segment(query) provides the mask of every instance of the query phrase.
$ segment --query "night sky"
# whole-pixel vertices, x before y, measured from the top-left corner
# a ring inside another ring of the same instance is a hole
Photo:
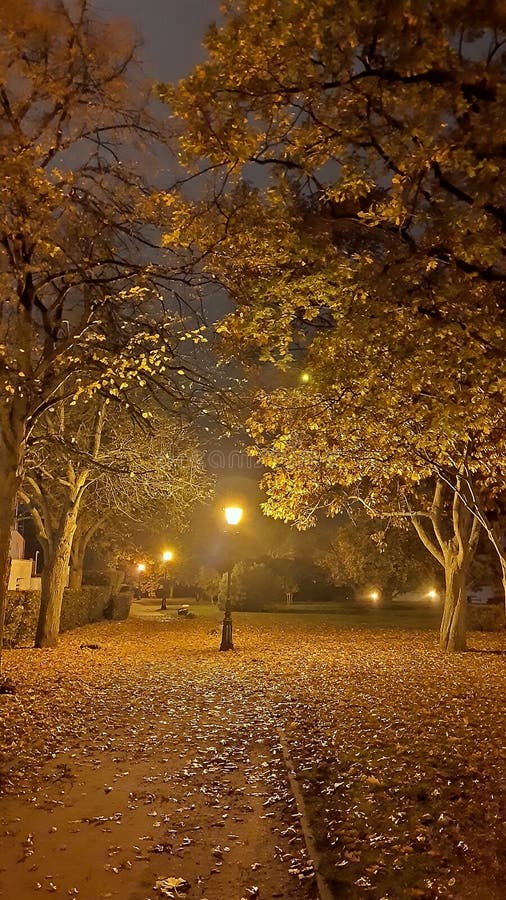
[[[93,7],[107,19],[125,19],[131,22],[144,41],[142,53],[146,75],[165,81],[174,81],[188,74],[195,64],[203,59],[205,52],[202,46],[202,40],[207,28],[219,15],[220,0],[93,0]]]

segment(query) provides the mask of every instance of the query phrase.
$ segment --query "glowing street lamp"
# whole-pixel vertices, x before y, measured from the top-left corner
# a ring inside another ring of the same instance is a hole
[[[224,651],[233,650],[232,622],[231,607],[231,581],[232,561],[229,553],[227,573],[227,588],[225,610],[222,628],[222,633],[220,651]],[[243,515],[243,508],[236,506],[231,506],[224,509],[227,525],[234,527],[240,523]]]
[[[137,563],[138,581],[138,589],[139,601],[141,598],[141,586],[142,574],[145,572],[146,566],[144,563],[139,563],[138,565]]]
[[[168,565],[172,560],[174,555],[172,550],[165,550],[162,555],[162,559],[164,563],[164,569],[162,591],[161,610],[167,610],[167,600],[168,578]]]
[[[378,591],[372,591],[370,595],[370,597],[371,601],[375,604],[379,601],[380,597],[380,595]]]
[[[234,526],[238,525],[242,518],[243,513],[243,509],[240,507],[228,507],[224,510],[226,520],[228,525]]]
[[[438,594],[436,590],[434,589],[430,589],[427,594],[427,596],[430,600],[435,601],[438,599]]]
[[[308,372],[303,372],[300,377],[301,382],[305,384],[309,383],[311,379],[310,373]]]

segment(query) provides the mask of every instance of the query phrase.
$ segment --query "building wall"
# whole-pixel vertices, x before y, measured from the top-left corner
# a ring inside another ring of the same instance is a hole
[[[32,573],[33,561],[30,559],[12,558],[11,562],[8,586],[8,590],[13,591],[27,591],[31,590],[32,584]]]
[[[22,535],[15,529],[11,529],[11,539],[10,550],[9,554],[12,560],[19,559],[23,559],[25,552],[25,541]]]

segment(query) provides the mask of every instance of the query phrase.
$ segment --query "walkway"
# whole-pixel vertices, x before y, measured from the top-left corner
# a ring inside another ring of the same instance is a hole
[[[275,722],[254,691],[237,682],[234,657],[209,648],[207,653],[179,655],[173,635],[136,628],[135,623],[93,626],[62,638],[63,647],[54,654],[47,652],[48,686],[55,686],[55,710],[69,702],[63,692],[76,690],[70,721],[54,722],[55,732],[49,738],[55,757],[34,776],[27,770],[21,799],[7,796],[0,802],[0,896],[10,900],[23,900],[51,892],[55,897],[118,898],[125,900],[153,900],[161,896],[224,900],[284,898],[294,900],[315,895],[295,802],[289,790]],[[79,646],[99,641],[98,650]],[[49,698],[43,692],[41,718]]]

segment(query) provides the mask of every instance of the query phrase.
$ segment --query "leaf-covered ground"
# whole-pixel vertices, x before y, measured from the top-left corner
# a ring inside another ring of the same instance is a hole
[[[6,652],[6,669],[17,685],[15,695],[0,694],[0,733],[4,796],[0,802],[0,894],[20,900],[43,893],[87,898],[117,897],[139,900],[167,895],[227,900],[315,897],[316,887],[299,825],[300,815],[287,781],[286,756],[291,758],[321,859],[320,868],[335,897],[503,898],[506,879],[506,638],[502,635],[472,635],[473,652],[446,658],[438,653],[433,632],[343,626],[326,617],[239,614],[235,618],[235,652],[220,655],[215,623],[208,617],[97,624],[64,636],[57,651],[14,650]],[[173,889],[171,878],[184,880]]]

